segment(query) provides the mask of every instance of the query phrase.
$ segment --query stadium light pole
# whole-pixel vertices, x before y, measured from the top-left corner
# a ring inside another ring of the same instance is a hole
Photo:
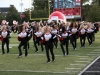
[[[23,5],[22,0],[21,1],[20,5],[21,7],[21,16],[22,14],[22,7]],[[22,17],[21,18],[22,20]]]

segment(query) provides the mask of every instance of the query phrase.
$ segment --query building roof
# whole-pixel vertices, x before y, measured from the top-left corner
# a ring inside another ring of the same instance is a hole
[[[0,7],[0,11],[3,12],[8,12],[9,8],[7,7]]]

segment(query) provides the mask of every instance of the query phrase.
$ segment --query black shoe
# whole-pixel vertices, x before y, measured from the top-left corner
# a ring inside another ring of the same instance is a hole
[[[27,54],[25,54],[25,57],[27,57]]]

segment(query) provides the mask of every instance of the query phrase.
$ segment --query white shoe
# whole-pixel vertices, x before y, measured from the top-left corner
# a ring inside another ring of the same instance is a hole
[[[76,50],[76,49],[77,48],[73,49]]]

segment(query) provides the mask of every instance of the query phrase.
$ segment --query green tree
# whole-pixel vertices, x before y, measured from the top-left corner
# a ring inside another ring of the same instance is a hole
[[[96,22],[96,21],[100,21],[100,6],[95,4],[96,5],[92,5],[90,9],[90,12],[88,14],[89,21]]]
[[[91,0],[93,1],[92,4],[98,4],[100,7],[100,0]]]
[[[83,6],[82,7],[82,16],[83,20],[87,20],[88,19],[88,15],[90,11],[90,7],[92,7],[88,4],[87,4]]]
[[[48,0],[34,0],[32,4],[34,6],[34,10],[31,10],[32,14],[32,18],[48,18],[49,14],[49,13]]]
[[[19,12],[18,14],[18,12],[14,5],[10,5],[8,12],[6,16],[6,20],[10,23],[8,24],[11,25],[13,24],[13,20],[15,20],[19,22],[21,22],[21,17]]]
[[[1,11],[0,12],[0,23],[1,23],[3,19],[4,21],[5,17]]]

